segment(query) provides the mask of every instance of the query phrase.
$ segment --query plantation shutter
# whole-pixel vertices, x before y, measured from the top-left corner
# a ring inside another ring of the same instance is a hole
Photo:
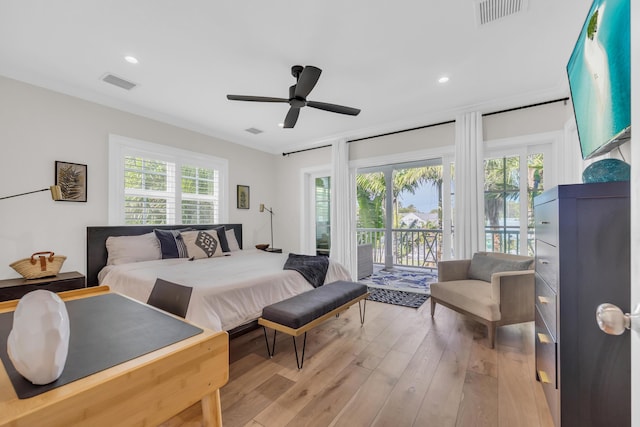
[[[175,201],[176,197],[175,184],[175,163],[147,158],[140,157],[126,156],[125,161],[124,181],[125,183],[124,216],[126,224],[175,224]]]
[[[181,168],[181,224],[200,224],[207,223],[211,224],[219,222],[218,216],[219,206],[219,171],[212,169],[202,168],[194,166],[183,165]]]

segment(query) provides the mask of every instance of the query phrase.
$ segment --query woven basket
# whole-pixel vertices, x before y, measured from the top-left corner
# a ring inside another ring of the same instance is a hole
[[[21,259],[9,265],[26,279],[36,279],[45,277],[56,276],[65,260],[66,260],[66,256],[56,256],[54,252],[47,251],[34,253],[30,258]]]

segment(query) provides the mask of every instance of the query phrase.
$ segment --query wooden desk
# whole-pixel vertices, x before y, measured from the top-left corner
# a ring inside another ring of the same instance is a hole
[[[228,336],[227,332],[215,332],[205,329],[203,333],[76,381],[28,399],[18,399],[4,367],[0,363],[0,426],[103,426],[156,425],[163,422],[199,401],[202,402],[204,426],[222,426],[219,390],[229,379]],[[107,292],[109,287],[96,287],[60,293],[61,299],[70,300]],[[0,312],[12,311],[17,301],[0,302]]]

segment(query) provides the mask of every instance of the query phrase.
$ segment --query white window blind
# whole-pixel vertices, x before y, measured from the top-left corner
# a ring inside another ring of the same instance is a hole
[[[220,158],[112,135],[110,139],[110,175],[109,220],[110,224],[209,224],[225,222],[228,209],[226,201],[225,186],[227,171],[227,161]]]

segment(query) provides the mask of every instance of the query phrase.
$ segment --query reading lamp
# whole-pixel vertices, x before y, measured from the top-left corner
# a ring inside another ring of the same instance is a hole
[[[271,225],[271,247],[273,250],[273,210],[265,207],[264,204],[260,204],[259,209],[260,212],[264,212],[265,210],[270,213]]]
[[[17,194],[8,196],[0,197],[0,200],[5,199],[21,196],[25,195],[39,192],[50,191],[51,193],[52,199],[57,201],[62,199],[61,188],[57,185],[53,185],[48,188],[22,193]]]

